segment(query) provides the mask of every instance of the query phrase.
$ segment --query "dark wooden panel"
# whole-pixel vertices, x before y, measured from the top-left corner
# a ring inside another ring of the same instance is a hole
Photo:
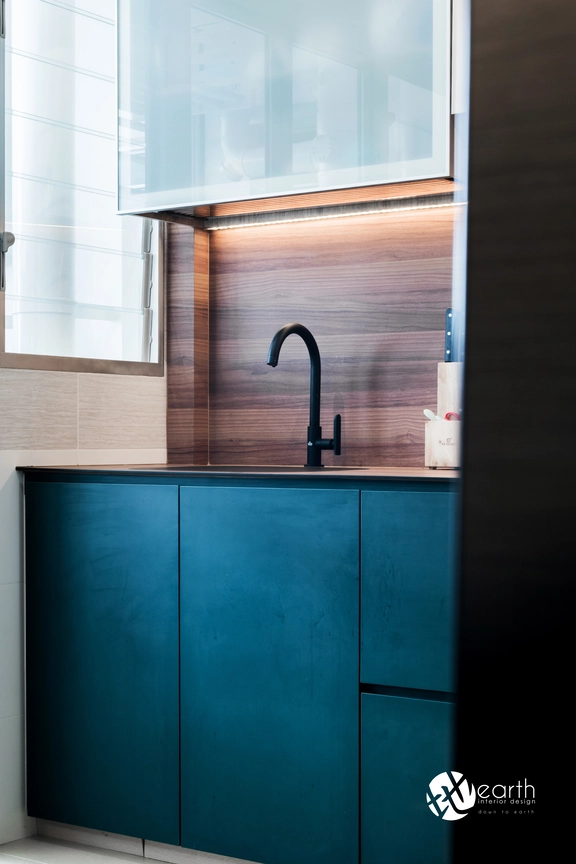
[[[168,461],[176,463],[206,464],[208,460],[208,363],[209,239],[207,232],[189,227],[170,224],[168,228],[166,289],[167,295],[167,391],[167,439]]]
[[[325,434],[329,434],[334,412],[343,416],[343,453],[339,464],[421,466],[424,460],[424,407],[436,407],[436,369],[443,356],[444,313],[451,302],[452,238],[454,207],[212,232],[210,256],[210,462],[299,464],[305,461],[305,437],[308,420],[309,364],[305,343],[293,335],[284,344],[277,369],[266,366],[267,349],[276,329],[291,321],[299,321],[315,333],[322,359],[322,418]],[[338,464],[331,454],[325,454],[325,464]]]
[[[549,842],[551,825],[556,848],[572,842],[571,820],[553,819],[555,803],[567,799],[562,793],[566,747],[573,734],[573,714],[565,708],[566,683],[574,676],[567,659],[573,654],[574,613],[576,448],[574,444],[574,403],[576,374],[574,273],[576,269],[574,190],[576,183],[576,78],[574,71],[576,4],[571,0],[479,0],[473,4],[467,331],[465,394],[462,590],[457,768],[474,782],[531,783],[536,791],[535,815],[466,818],[456,835],[457,861],[489,860],[497,847],[513,849],[516,860],[535,861],[536,832],[543,843]]]

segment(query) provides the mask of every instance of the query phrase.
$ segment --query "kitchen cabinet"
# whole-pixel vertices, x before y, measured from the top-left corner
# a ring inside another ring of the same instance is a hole
[[[362,494],[361,680],[365,683],[440,691],[454,691],[453,668],[455,613],[454,556],[454,496],[444,491],[367,491]]]
[[[381,860],[447,863],[447,829],[425,804],[427,785],[440,771],[450,770],[452,597],[450,537],[455,485],[445,480],[412,481],[331,474],[243,478],[168,469],[26,469],[28,807],[30,815],[267,864],[380,864]]]
[[[431,813],[426,802],[426,795],[430,781],[451,766],[453,706],[450,702],[410,697],[364,693],[361,698],[362,750],[361,777],[361,834],[362,864],[381,864],[386,861],[407,864],[448,864],[450,851],[450,824]]]
[[[453,691],[454,611],[454,496],[447,491],[366,491],[362,493],[361,688],[368,691],[361,695],[362,758],[361,765],[361,832],[362,864],[379,864],[384,859],[409,864],[418,864],[425,860],[434,864],[446,864],[449,860],[450,829],[446,822],[433,816],[426,805],[427,786],[436,775],[450,769],[453,708],[449,691]]]
[[[119,0],[118,26],[119,160],[119,211],[125,213],[170,210],[197,205],[446,176],[450,175],[450,0],[320,0],[312,4],[303,0],[175,0]]]
[[[181,626],[182,846],[269,864],[351,864],[358,859],[358,527],[359,494],[357,490],[182,487],[181,492]]]
[[[27,805],[30,816],[175,844],[179,843],[178,614],[178,490],[175,486],[26,482],[27,703]]]

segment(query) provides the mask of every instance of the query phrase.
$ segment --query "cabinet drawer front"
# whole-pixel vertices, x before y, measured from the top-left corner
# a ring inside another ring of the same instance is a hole
[[[398,864],[448,864],[450,847],[450,824],[433,814],[426,803],[427,786],[435,776],[451,768],[451,737],[454,707],[451,703],[411,698],[362,694],[362,778],[361,783],[362,805],[361,830],[362,864]]]
[[[453,515],[455,496],[452,492],[362,492],[361,643],[361,680],[365,683],[443,691],[453,691],[454,614]]]
[[[26,487],[27,588],[28,811],[31,816],[170,843],[179,843],[178,635],[178,487],[115,484],[27,482]]]
[[[182,844],[188,847],[269,864],[354,864],[358,848],[358,491],[185,487],[181,489]]]

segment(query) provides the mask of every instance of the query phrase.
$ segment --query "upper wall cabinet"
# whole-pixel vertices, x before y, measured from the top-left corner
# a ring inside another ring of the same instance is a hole
[[[119,211],[126,213],[167,210],[204,204],[401,181],[449,176],[449,86],[450,0],[196,0],[119,0]]]

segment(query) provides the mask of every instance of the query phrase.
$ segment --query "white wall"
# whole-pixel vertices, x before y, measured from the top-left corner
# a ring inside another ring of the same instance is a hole
[[[161,378],[29,371],[0,369],[0,844],[35,833],[35,821],[26,817],[24,801],[23,572],[21,483],[15,465],[101,464],[112,463],[160,463],[166,461],[166,381]]]

